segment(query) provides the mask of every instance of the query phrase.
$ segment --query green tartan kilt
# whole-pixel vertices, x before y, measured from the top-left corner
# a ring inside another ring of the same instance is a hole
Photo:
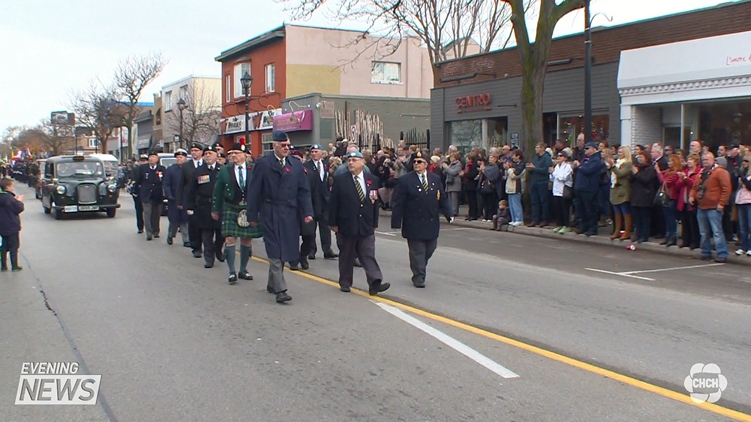
[[[222,213],[222,219],[221,232],[223,236],[238,238],[261,238],[263,234],[262,229],[260,224],[256,225],[256,227],[240,227],[237,223],[237,218],[239,213],[244,207],[229,205],[225,204]]]

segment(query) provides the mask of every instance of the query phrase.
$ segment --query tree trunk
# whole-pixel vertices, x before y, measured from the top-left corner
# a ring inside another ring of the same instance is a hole
[[[523,72],[521,99],[522,123],[522,128],[520,136],[520,143],[519,147],[525,152],[525,156],[532,152],[536,143],[544,140],[542,120],[543,112],[543,94],[545,74],[545,67],[541,69],[533,63],[531,57],[525,61]]]

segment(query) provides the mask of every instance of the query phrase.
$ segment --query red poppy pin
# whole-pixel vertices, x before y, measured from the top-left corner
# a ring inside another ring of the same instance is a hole
[[[286,173],[290,173],[290,168],[289,167],[285,167]]]
[[[372,182],[371,180],[366,180],[366,184],[367,186],[371,186]]]

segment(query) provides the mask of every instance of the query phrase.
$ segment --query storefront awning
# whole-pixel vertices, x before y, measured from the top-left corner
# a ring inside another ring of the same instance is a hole
[[[645,104],[684,101],[694,101],[735,97],[751,96],[751,31],[739,33],[667,44],[631,50],[621,51],[617,84],[624,105]]]

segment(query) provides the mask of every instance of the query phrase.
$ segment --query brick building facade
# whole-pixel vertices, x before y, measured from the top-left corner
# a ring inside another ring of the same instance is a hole
[[[607,28],[593,28],[592,51],[593,132],[615,143],[663,142],[678,145],[689,137],[703,136],[716,144],[724,142],[733,135],[719,131],[730,111],[736,121],[740,112],[743,121],[736,123],[742,126],[751,112],[751,104],[744,102],[745,91],[737,91],[730,107],[726,98],[716,98],[718,104],[713,108],[698,106],[694,109],[672,102],[678,101],[694,101],[689,97],[661,98],[646,103],[637,101],[623,109],[622,102],[623,89],[631,89],[638,94],[640,87],[624,86],[618,74],[628,73],[621,62],[622,52],[703,39],[716,40],[693,54],[692,61],[704,61],[703,53],[722,50],[732,44],[723,37],[748,31],[751,20],[751,1],[740,1],[708,8]],[[431,93],[431,131],[438,144],[457,144],[464,147],[497,143],[513,143],[521,129],[521,111],[519,107],[521,84],[521,66],[516,48],[512,48],[438,63],[436,86]],[[584,96],[583,69],[584,40],[583,33],[555,39],[552,44],[545,85],[543,107],[544,142],[551,143],[557,138],[573,140],[582,129]],[[460,107],[461,99],[490,93],[490,104],[482,107]],[[654,68],[654,80],[661,80],[659,68],[666,63],[649,62],[647,53],[634,56],[646,61],[637,65]],[[751,74],[744,65],[736,65],[731,76],[742,78]],[[751,62],[751,51],[743,52],[743,47],[736,52],[727,52],[728,57],[747,56]],[[672,49],[661,50],[667,61],[671,60]],[[681,75],[672,75],[674,83],[681,83]],[[677,115],[680,127],[674,127]],[[695,79],[701,80],[701,75],[693,75]]]

